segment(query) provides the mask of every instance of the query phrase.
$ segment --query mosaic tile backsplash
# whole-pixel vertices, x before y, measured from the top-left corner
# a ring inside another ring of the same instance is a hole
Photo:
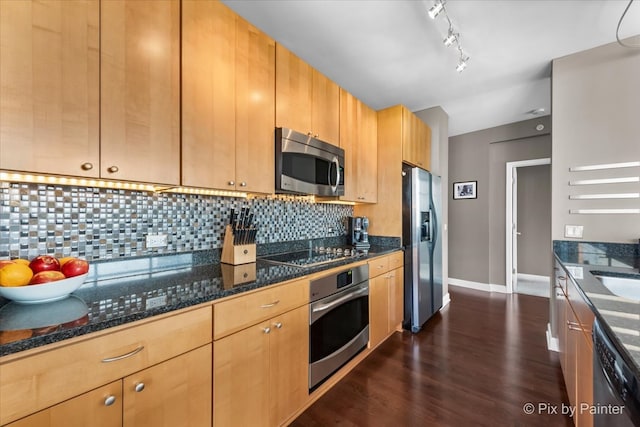
[[[259,228],[257,244],[291,241],[344,235],[346,226],[346,217],[353,215],[352,205],[315,204],[306,198],[283,196],[262,196],[245,199],[228,197],[146,192],[98,188],[0,182],[0,258],[31,258],[44,253],[59,256],[79,256],[91,260],[147,255],[154,253],[172,253],[221,248],[226,224],[233,207],[238,213],[241,207],[249,207]],[[149,250],[145,246],[146,234],[168,234],[168,247]]]

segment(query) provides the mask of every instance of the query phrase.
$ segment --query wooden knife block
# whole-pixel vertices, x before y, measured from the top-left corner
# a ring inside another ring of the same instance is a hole
[[[251,263],[256,261],[256,244],[236,245],[233,244],[234,239],[233,228],[228,224],[225,229],[225,235],[221,258],[221,262],[226,264],[237,265]]]

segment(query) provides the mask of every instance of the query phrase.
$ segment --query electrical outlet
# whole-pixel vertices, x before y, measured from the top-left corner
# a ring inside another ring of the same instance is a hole
[[[583,236],[583,231],[584,227],[583,226],[575,225],[565,225],[565,237],[568,238],[576,238],[581,239]]]
[[[147,298],[146,301],[145,308],[146,310],[154,308],[159,307],[165,306],[167,302],[167,297],[168,296],[164,295],[162,296]]]
[[[166,234],[159,234],[155,235],[147,235],[146,238],[146,247],[149,248],[155,248],[166,247],[168,244],[168,238]]]

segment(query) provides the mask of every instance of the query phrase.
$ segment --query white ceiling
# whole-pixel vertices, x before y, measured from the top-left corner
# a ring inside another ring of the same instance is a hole
[[[531,118],[526,112],[541,107],[550,113],[550,75],[552,59],[615,41],[616,25],[629,0],[447,0],[446,8],[455,28],[459,32],[463,49],[471,58],[467,69],[462,74],[455,71],[458,55],[454,48],[442,45],[449,26],[441,14],[434,22],[426,15],[434,0],[222,0],[231,8],[376,110],[402,103],[413,111],[440,105],[448,114],[450,136]],[[621,38],[640,34],[640,1],[629,8],[620,32]]]

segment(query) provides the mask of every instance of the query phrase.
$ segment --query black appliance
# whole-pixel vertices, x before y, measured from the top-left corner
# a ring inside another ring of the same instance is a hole
[[[358,249],[365,249],[371,247],[368,238],[369,221],[367,217],[347,217],[347,226],[348,230],[347,239],[347,243]]]
[[[640,384],[631,363],[624,360],[623,356],[616,348],[613,342],[597,319],[596,319],[593,326],[593,406],[594,410],[593,421],[594,427],[617,427],[640,426]],[[581,410],[580,406],[575,410]],[[583,408],[587,410],[592,408]]]
[[[309,353],[309,389],[313,390],[328,378],[332,374],[366,347],[369,339],[369,299],[368,264],[344,270],[321,277],[310,282],[310,299],[309,312],[310,316]]]
[[[323,141],[287,128],[276,128],[275,135],[275,158],[276,172],[275,179],[276,193],[282,193],[327,196],[337,196],[344,195],[344,175],[345,153],[343,149]]]

